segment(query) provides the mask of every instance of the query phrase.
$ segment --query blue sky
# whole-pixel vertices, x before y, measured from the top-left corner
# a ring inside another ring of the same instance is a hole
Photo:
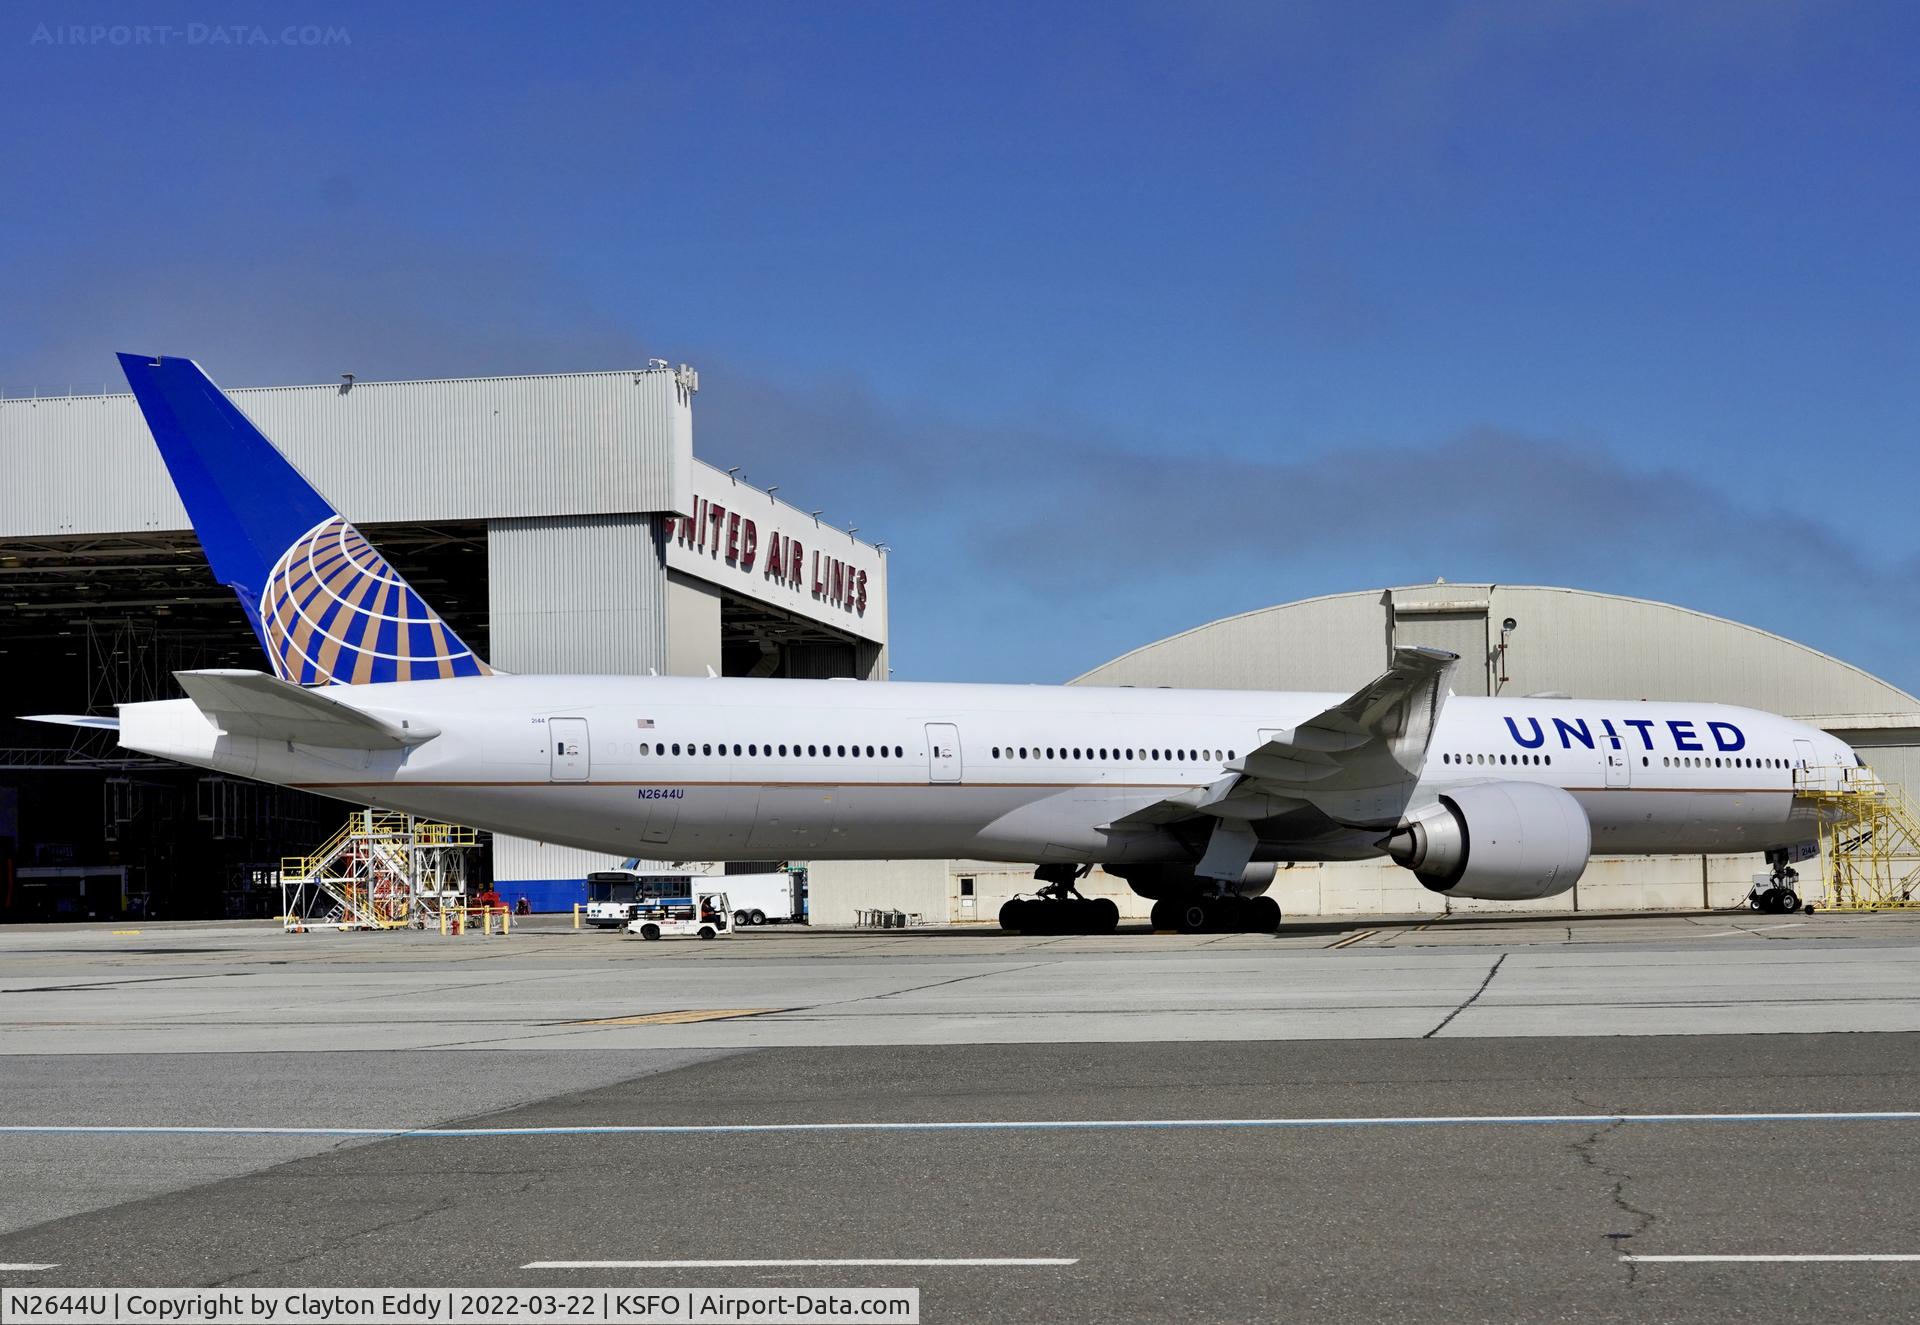
[[[0,20],[0,78],[13,114],[2,136],[0,391],[110,382],[114,349],[192,353],[224,384],[618,367],[656,355],[701,366],[696,449],[892,545],[896,677],[1052,681],[1205,619],[1305,596],[1435,578],[1559,584],[1666,599],[1784,632],[1920,690],[1920,549],[1911,494],[1920,491],[1920,8],[1756,3],[504,6],[15,5]],[[346,40],[283,40],[292,22],[337,30]],[[116,38],[112,24],[169,28],[167,39]]]

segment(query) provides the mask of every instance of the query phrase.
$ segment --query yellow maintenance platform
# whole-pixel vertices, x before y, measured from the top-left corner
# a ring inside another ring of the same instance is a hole
[[[436,925],[441,909],[464,907],[469,852],[479,844],[475,830],[386,811],[358,810],[325,844],[307,856],[284,858],[280,866],[284,924],[288,930],[421,928]]]
[[[1799,770],[1795,795],[1820,810],[1819,863],[1825,888],[1824,910],[1875,910],[1920,907],[1920,814],[1899,788],[1885,783],[1865,767],[1814,767]]]

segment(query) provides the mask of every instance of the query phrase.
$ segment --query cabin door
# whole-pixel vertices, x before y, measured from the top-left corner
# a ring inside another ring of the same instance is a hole
[[[1797,770],[1795,777],[1796,783],[1809,783],[1814,780],[1810,771],[1814,766],[1816,755],[1812,742],[1802,739],[1795,739],[1794,744],[1796,755],[1795,765]]]
[[[961,781],[962,767],[960,740],[956,724],[930,723],[925,726],[929,759],[928,777],[929,783],[957,783]]]
[[[1623,749],[1612,748],[1603,750],[1603,758],[1605,762],[1606,782],[1607,788],[1625,788],[1631,786],[1630,762],[1628,754]]]
[[[583,718],[555,717],[548,720],[547,727],[550,749],[550,781],[584,781],[590,777],[590,758],[587,720]]]

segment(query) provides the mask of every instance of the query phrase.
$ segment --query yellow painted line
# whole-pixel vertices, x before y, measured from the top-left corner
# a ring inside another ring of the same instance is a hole
[[[1434,922],[1430,920],[1407,929],[1397,931],[1381,940],[1382,945],[1390,944],[1400,938],[1412,934],[1417,934]]]
[[[111,931],[112,935],[117,936],[139,936],[143,931],[136,929],[126,929],[124,930],[115,930]]]
[[[782,1008],[738,1008],[734,1009],[700,1009],[678,1010],[628,1016],[571,1021],[561,1024],[583,1026],[674,1025],[750,1017],[787,1010]]]
[[[1377,930],[1368,929],[1356,933],[1326,946],[1331,949],[1337,949],[1356,944],[1376,934]]]

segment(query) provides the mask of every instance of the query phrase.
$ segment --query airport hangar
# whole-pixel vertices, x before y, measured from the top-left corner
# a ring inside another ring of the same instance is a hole
[[[1379,673],[1395,645],[1427,645],[1459,653],[1453,691],[1463,695],[1556,695],[1601,699],[1693,700],[1746,706],[1791,716],[1831,732],[1852,744],[1883,779],[1913,795],[1920,792],[1920,698],[1812,648],[1756,628],[1668,604],[1564,588],[1441,583],[1317,597],[1218,620],[1140,648],[1077,677],[1077,685],[1353,692]],[[1595,858],[1574,889],[1555,898],[1517,903],[1448,899],[1423,889],[1409,872],[1385,861],[1282,867],[1270,892],[1287,915],[1525,910],[1590,910],[1717,907],[1741,904],[1763,861],[1756,855]],[[1033,887],[1029,869],[998,862],[820,862],[810,871],[815,920],[850,924],[864,911],[898,911],[934,922],[994,919],[1004,899]],[[1127,918],[1145,918],[1150,904],[1098,870],[1080,885],[1088,895],[1111,896]]]
[[[477,651],[505,672],[886,678],[886,552],[693,455],[694,371],[657,361],[641,370],[457,380],[338,383],[234,390],[231,396]],[[125,759],[106,733],[72,735],[10,716],[38,712],[111,712],[113,703],[177,696],[173,670],[266,665],[233,595],[214,580],[131,394],[0,399],[0,794],[0,920],[119,915],[123,897],[155,915],[270,914],[280,901],[270,882],[282,856],[312,850],[347,819],[346,805],[147,759]],[[559,910],[584,897],[583,877],[606,857],[501,837],[493,842],[492,873],[503,895]]]

